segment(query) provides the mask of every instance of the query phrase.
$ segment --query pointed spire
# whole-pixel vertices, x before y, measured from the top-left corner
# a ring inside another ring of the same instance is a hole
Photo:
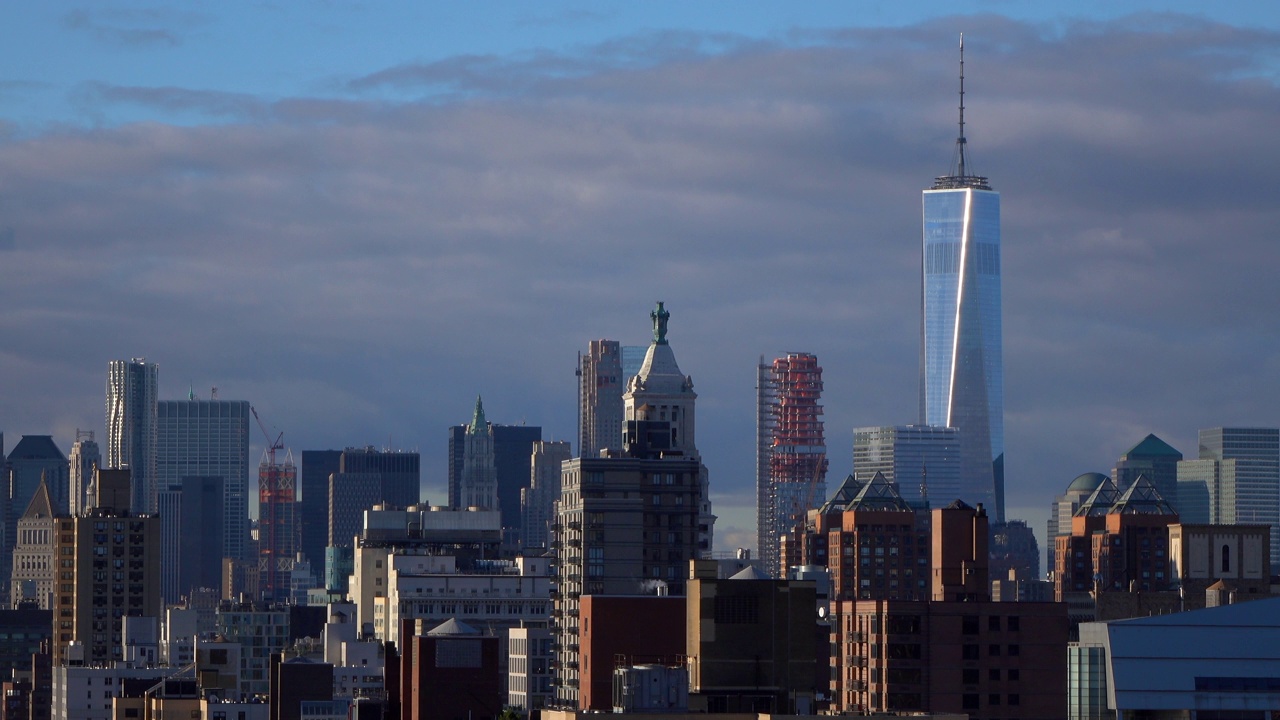
[[[481,396],[478,395],[477,398],[472,421],[469,431],[470,434],[475,434],[487,431],[487,423],[484,412]]]
[[[965,134],[964,101],[965,92],[964,87],[964,38],[961,32],[959,46],[959,131],[956,143],[956,161],[953,174],[937,177],[931,189],[955,189],[970,188],[984,190],[991,190],[987,177],[968,174],[966,153],[967,141]]]

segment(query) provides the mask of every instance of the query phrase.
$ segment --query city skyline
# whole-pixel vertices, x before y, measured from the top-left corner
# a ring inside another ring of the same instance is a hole
[[[576,437],[574,357],[592,338],[644,339],[646,309],[660,299],[678,314],[682,369],[698,383],[703,453],[725,549],[753,546],[753,368],[756,358],[802,348],[822,358],[831,487],[850,470],[853,428],[915,421],[918,343],[919,189],[946,169],[954,128],[955,37],[965,31],[974,162],[1003,192],[1007,515],[1041,528],[1050,502],[1081,472],[1109,470],[1118,454],[1152,432],[1191,458],[1201,427],[1279,425],[1274,370],[1280,362],[1271,310],[1280,300],[1267,272],[1277,258],[1269,179],[1278,154],[1270,129],[1277,105],[1274,19],[1173,16],[1085,20],[984,16],[869,25],[773,20],[774,34],[644,34],[638,25],[573,50],[549,40],[550,55],[497,54],[493,67],[458,52],[452,66],[407,54],[384,62],[396,76],[361,75],[369,90],[336,100],[292,90],[225,95],[145,80],[111,82],[79,95],[79,113],[46,123],[23,112],[4,117],[0,148],[0,289],[8,310],[0,321],[5,434],[51,434],[65,453],[81,427],[108,436],[102,417],[102,367],[111,358],[145,357],[161,365],[160,400],[220,390],[266,410],[294,450],[370,444],[421,450],[428,500],[444,501],[445,428],[468,421],[477,393],[497,423],[540,425],[548,441]],[[111,58],[152,57],[171,46],[114,46],[105,33],[83,41]],[[29,91],[11,82],[0,90],[19,105]],[[13,82],[56,82],[35,73]]]

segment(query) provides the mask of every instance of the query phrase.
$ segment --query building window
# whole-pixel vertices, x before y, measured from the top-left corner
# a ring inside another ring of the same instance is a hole
[[[1230,546],[1224,544],[1221,549],[1222,572],[1226,573],[1231,571]]]
[[[967,710],[976,710],[979,706],[979,696],[975,693],[967,693],[962,695],[962,709]]]
[[[1008,669],[1007,678],[1010,682],[1015,682],[1020,680],[1020,670],[1016,668]],[[1010,704],[1016,704],[1011,701]]]

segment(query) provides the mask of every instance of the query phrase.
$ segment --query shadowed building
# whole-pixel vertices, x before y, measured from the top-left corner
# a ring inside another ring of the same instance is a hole
[[[141,358],[135,358],[129,361],[114,360],[109,363],[106,391],[106,469],[129,469],[131,473],[131,510],[136,513],[151,513],[156,510],[158,490],[156,485],[158,365]]]
[[[483,635],[477,630],[453,618],[421,634],[414,620],[402,623],[401,646],[406,648],[402,657],[401,688],[401,717],[405,720],[457,720],[465,718],[494,718],[501,711],[503,691],[498,655],[499,638]]]
[[[1181,511],[1180,503],[1177,495],[1177,464],[1184,459],[1181,453],[1153,434],[1148,434],[1144,439],[1120,456],[1112,473],[1112,479],[1120,490],[1126,489],[1140,476],[1145,475],[1160,494],[1175,510]]]
[[[67,459],[49,435],[24,435],[7,456],[7,476],[0,470],[0,478],[6,481],[0,489],[0,501],[3,505],[3,544],[0,548],[0,579],[7,587],[13,570],[13,553],[17,543],[17,524],[43,482],[46,486],[51,509],[58,514],[66,514],[69,467]]]

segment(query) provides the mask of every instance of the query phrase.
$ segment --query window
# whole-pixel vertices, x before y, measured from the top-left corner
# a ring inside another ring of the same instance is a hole
[[[1016,632],[1020,630],[1020,618],[1017,616],[1012,616],[1007,619],[1007,629],[1012,632]]]
[[[1007,679],[1012,682],[1019,681],[1020,679],[1020,670],[1016,668],[1008,669],[1007,675]],[[1011,701],[1010,704],[1017,704]]]
[[[1001,628],[1000,617],[998,616],[988,616],[988,630],[998,632]]]
[[[979,671],[975,668],[966,668],[962,670],[962,683],[966,685],[976,685],[979,681]]]
[[[989,669],[989,680],[995,682],[1000,681],[1000,670],[997,668]]]
[[[1015,706],[1020,705],[1020,695],[1015,693],[1007,695],[1008,705]]]
[[[988,654],[991,657],[999,657],[1001,654],[1001,650],[1000,645],[996,644],[989,645]]]
[[[979,706],[979,696],[975,693],[967,693],[962,695],[962,709],[967,710],[976,710]]]
[[[1001,699],[1000,695],[995,693],[991,693],[988,697],[988,706],[999,706],[1001,703]]]
[[[962,633],[965,635],[976,635],[979,631],[979,623],[978,616],[974,615],[967,615],[962,617]]]
[[[1012,657],[1016,657],[1020,655],[1020,646],[1016,644],[1012,644],[1008,646],[1008,655]]]

